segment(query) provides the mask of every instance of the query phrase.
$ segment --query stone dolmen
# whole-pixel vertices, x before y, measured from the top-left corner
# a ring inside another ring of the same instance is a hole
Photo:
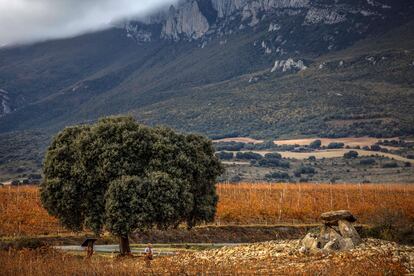
[[[334,251],[350,250],[361,243],[361,239],[353,224],[357,219],[353,216],[351,212],[346,210],[342,210],[338,211],[332,211],[321,214],[320,219],[324,222],[320,229],[319,233],[308,233],[302,241],[300,251],[304,253],[307,252]]]

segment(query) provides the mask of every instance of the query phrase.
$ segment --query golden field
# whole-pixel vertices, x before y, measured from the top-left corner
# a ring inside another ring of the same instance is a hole
[[[360,223],[370,224],[375,220],[387,213],[397,214],[409,220],[414,221],[414,185],[396,184],[281,184],[255,183],[244,183],[242,184],[217,184],[217,190],[220,198],[215,223],[221,225],[236,224],[240,225],[251,224],[296,224],[317,222],[320,214],[325,211],[343,209],[348,209],[358,217]],[[52,217],[42,208],[37,187],[5,187],[0,189],[0,236],[44,235],[53,234],[59,234],[65,232],[57,220]]]

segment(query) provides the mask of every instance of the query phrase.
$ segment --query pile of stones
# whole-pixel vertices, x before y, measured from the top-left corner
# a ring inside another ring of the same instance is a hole
[[[309,233],[300,241],[300,252],[305,253],[313,253],[327,251],[340,251],[353,249],[361,243],[361,238],[353,225],[353,223],[357,220],[350,211],[344,210],[334,211],[321,214],[320,219],[324,222],[320,229],[319,233]]]

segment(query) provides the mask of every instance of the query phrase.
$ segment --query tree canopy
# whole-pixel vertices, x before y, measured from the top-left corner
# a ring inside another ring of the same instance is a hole
[[[45,181],[41,186],[41,200],[48,212],[59,219],[63,225],[74,231],[79,231],[86,227],[98,234],[104,229],[120,237],[121,245],[121,253],[129,253],[128,235],[135,230],[156,227],[163,229],[177,226],[185,221],[190,228],[201,222],[208,222],[214,219],[218,199],[215,188],[216,179],[223,171],[222,165],[215,156],[211,141],[199,135],[188,135],[177,133],[168,128],[162,127],[151,128],[138,123],[132,117],[110,117],[99,120],[96,124],[88,126],[77,126],[66,128],[55,137],[47,151],[44,166]]]

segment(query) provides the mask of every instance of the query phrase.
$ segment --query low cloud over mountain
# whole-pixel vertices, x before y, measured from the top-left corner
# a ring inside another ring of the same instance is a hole
[[[0,0],[0,46],[21,43],[33,42],[53,38],[62,38],[77,35],[82,33],[107,27],[110,22],[127,17],[136,16],[141,16],[160,8],[173,4],[177,0]]]

